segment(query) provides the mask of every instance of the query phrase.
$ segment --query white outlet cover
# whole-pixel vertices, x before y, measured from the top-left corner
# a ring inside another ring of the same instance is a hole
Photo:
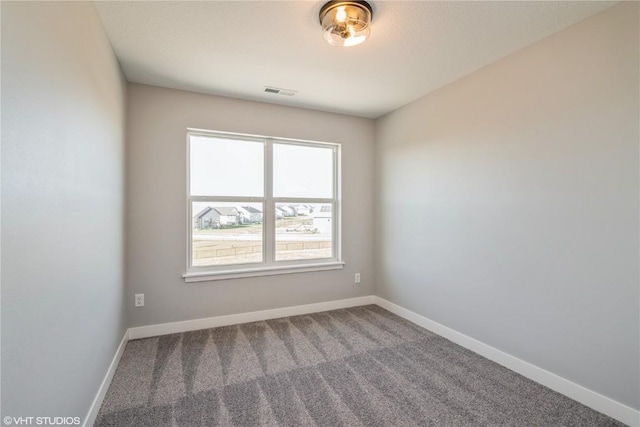
[[[144,305],[144,294],[135,294],[135,307],[143,307]]]

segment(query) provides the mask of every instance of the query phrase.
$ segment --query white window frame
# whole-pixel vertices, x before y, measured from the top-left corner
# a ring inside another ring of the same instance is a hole
[[[341,269],[344,265],[341,255],[341,144],[333,143],[244,134],[188,128],[186,136],[186,161],[187,246],[186,271],[183,275],[185,282],[194,282],[293,273]],[[192,206],[193,202],[227,202],[248,203],[262,203],[263,207],[262,231],[263,259],[261,263],[234,264],[215,266],[192,266],[193,245],[192,238],[193,217]],[[263,197],[205,196],[191,196],[190,145],[191,136],[215,137],[227,139],[235,139],[247,141],[262,142],[264,147],[264,188]],[[276,261],[275,207],[277,203],[298,204],[320,203],[332,205],[332,257],[328,258],[285,261]],[[288,198],[273,196],[273,144],[284,144],[333,149],[333,198],[306,198],[302,197]]]

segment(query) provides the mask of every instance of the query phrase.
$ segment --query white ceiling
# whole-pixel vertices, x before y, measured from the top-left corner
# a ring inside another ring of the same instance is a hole
[[[481,1],[460,2],[388,1],[372,0],[373,14],[372,34],[364,44],[349,48],[333,47],[324,42],[317,15],[324,1],[103,1],[94,3],[128,80],[132,82],[376,118],[406,104],[457,79],[566,27],[615,4],[615,2],[555,2],[533,1],[488,2]],[[264,93],[265,86],[297,90],[293,97]]]

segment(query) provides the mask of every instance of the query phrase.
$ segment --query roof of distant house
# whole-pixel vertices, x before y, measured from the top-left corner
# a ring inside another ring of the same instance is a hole
[[[239,214],[238,210],[234,207],[206,207],[201,211],[194,216],[194,218],[200,218],[208,213],[212,210],[215,210],[219,215],[226,216],[236,216]]]
[[[213,207],[213,209],[217,211],[220,215],[227,216],[235,216],[239,214],[238,210],[234,207]]]
[[[211,207],[207,207],[205,208],[196,214],[195,213],[194,218],[199,218],[203,216],[211,210]]]
[[[250,206],[243,206],[241,207],[250,213],[262,213],[262,211],[254,207]]]

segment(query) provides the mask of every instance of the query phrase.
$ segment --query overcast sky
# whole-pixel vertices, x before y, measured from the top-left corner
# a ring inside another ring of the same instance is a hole
[[[197,136],[192,136],[190,156],[191,170],[191,194],[211,196],[263,196],[264,154],[264,143]],[[333,154],[332,148],[323,148],[300,146],[285,144],[274,144],[274,197],[303,197],[332,198]]]

